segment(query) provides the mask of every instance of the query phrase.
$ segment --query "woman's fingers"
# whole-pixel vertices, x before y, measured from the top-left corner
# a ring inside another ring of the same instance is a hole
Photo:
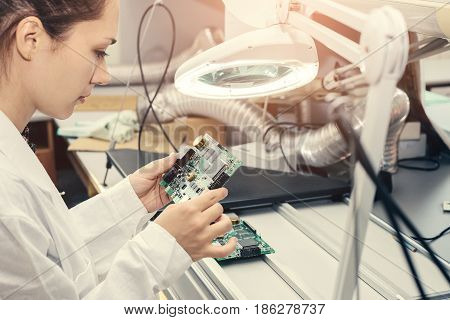
[[[205,223],[209,225],[210,224],[215,222],[220,219],[223,214],[224,210],[222,205],[220,203],[216,203],[210,207],[203,212],[206,221]]]
[[[237,238],[233,237],[228,242],[228,243],[222,246],[219,246],[211,244],[206,250],[206,255],[204,256],[215,258],[222,258],[227,256],[234,252],[236,248],[237,242]]]
[[[145,166],[140,169],[139,170],[141,174],[145,175],[146,178],[152,179],[157,177],[163,174],[169,170],[175,163],[177,159],[177,154],[171,154],[170,156],[154,161]]]
[[[160,216],[154,221],[169,232],[186,251],[194,261],[206,257],[224,257],[230,254],[236,248],[236,240],[231,240],[230,243],[222,247],[216,247],[212,245],[212,240],[217,237],[231,230],[232,226],[229,218],[223,215],[223,208],[218,202],[227,196],[228,192],[224,187],[216,190],[208,191],[193,199],[185,202],[168,206]]]
[[[222,236],[226,233],[232,230],[232,224],[230,218],[227,216],[222,214],[219,220],[215,223],[210,226],[208,232],[209,230],[210,237],[212,240],[220,236]]]
[[[166,205],[168,203],[172,201],[172,200],[165,190],[161,187],[160,188],[160,185],[158,190],[160,199],[162,201],[162,205]],[[157,183],[159,184],[159,182]]]
[[[228,194],[228,190],[224,188],[218,188],[220,189],[206,191],[197,197],[191,200],[191,204],[201,211],[204,211],[211,207],[218,202],[224,199]]]

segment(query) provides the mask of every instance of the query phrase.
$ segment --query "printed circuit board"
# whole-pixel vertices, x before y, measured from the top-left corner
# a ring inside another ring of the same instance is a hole
[[[223,186],[241,165],[240,161],[236,159],[233,155],[209,135],[205,134],[196,138],[192,146],[181,158],[177,159],[175,165],[164,175],[160,184],[175,203],[184,202],[200,194],[206,189],[214,190]]]
[[[235,214],[228,214],[233,224],[233,230],[229,232],[222,237],[217,238],[212,242],[222,246],[227,243],[231,237],[235,237],[239,240],[235,252],[224,258],[217,258],[216,261],[243,259],[274,253],[276,251],[260,237],[252,226],[247,222],[241,219]]]

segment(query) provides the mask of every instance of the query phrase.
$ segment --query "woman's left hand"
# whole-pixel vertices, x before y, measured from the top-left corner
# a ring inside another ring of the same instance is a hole
[[[177,154],[173,154],[168,157],[154,161],[138,170],[129,176],[129,180],[134,190],[146,209],[150,212],[158,210],[171,201],[164,189],[159,185],[163,174],[173,166],[177,158]]]

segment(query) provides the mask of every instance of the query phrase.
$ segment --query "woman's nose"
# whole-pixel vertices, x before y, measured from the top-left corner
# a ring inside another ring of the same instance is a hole
[[[106,63],[102,63],[101,65],[97,65],[91,82],[96,85],[106,85],[110,83],[112,77],[108,71],[108,69]]]

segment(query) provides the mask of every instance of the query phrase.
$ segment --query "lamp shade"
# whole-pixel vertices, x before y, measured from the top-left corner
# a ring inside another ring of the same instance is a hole
[[[303,32],[289,25],[280,24],[246,33],[224,42],[190,59],[180,66],[175,75],[175,87],[184,94],[200,98],[219,99],[240,99],[277,94],[295,89],[311,82],[317,75],[319,66],[316,47],[313,39]]]

